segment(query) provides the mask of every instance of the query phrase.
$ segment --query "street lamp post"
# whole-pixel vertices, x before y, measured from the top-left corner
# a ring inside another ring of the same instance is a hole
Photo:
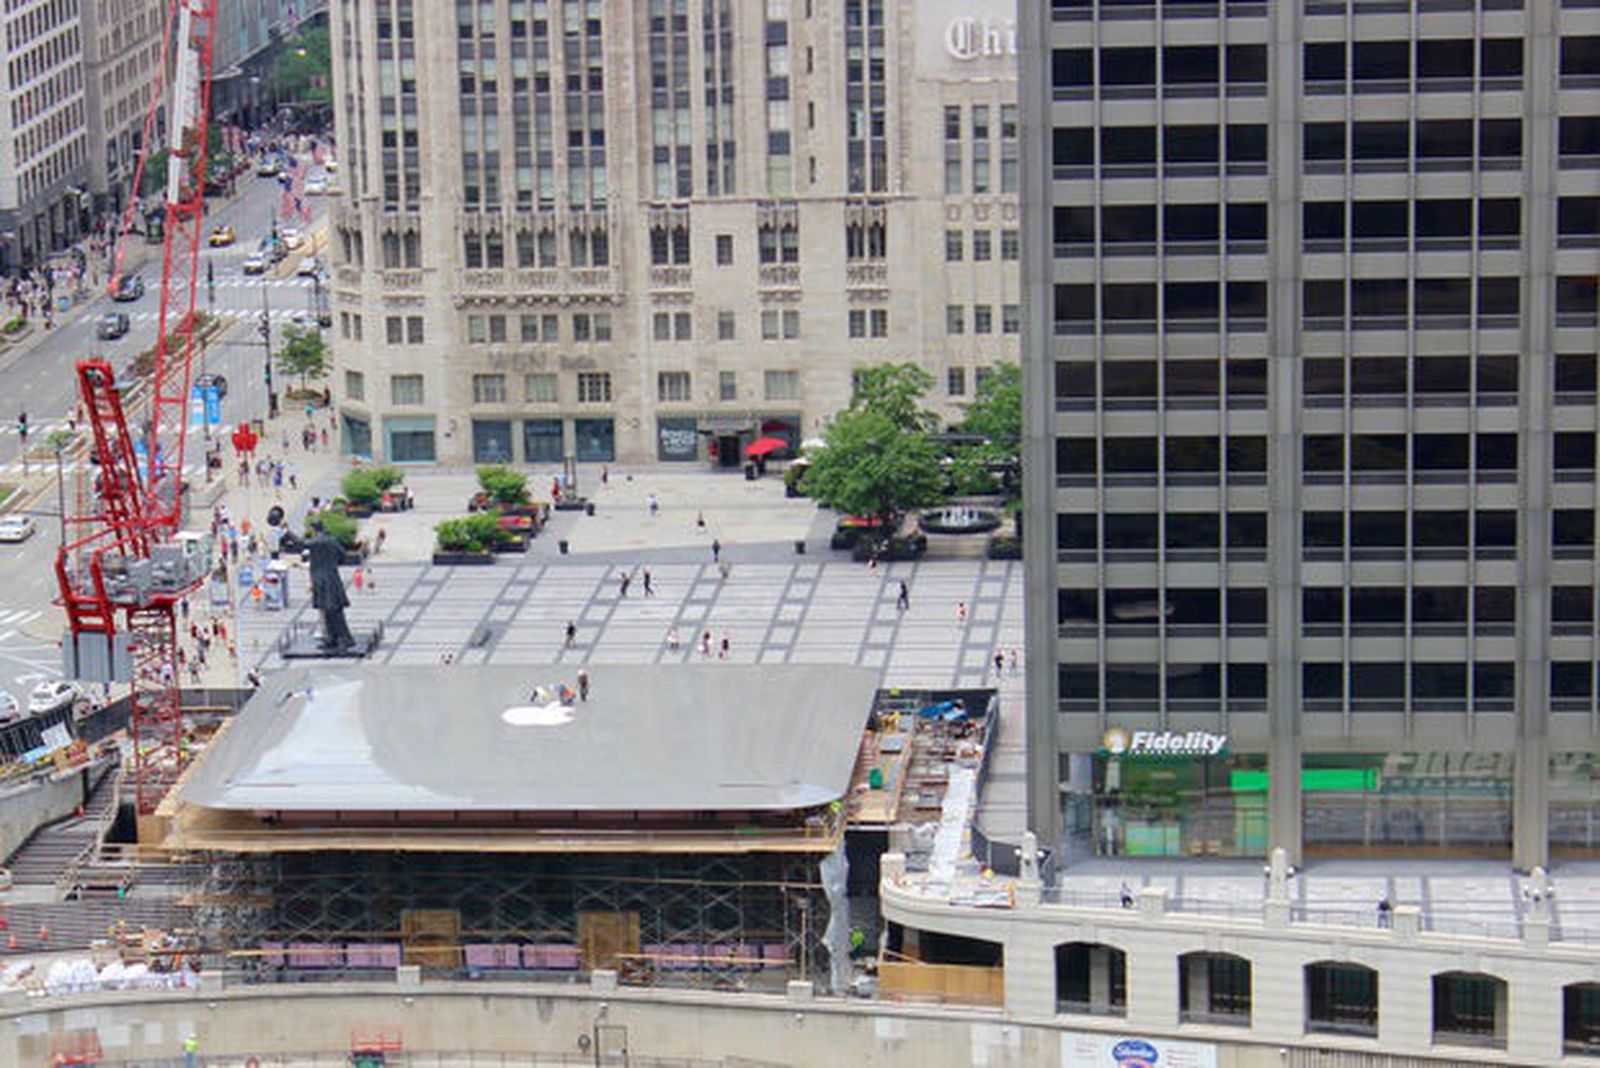
[[[268,301],[268,289],[263,275],[263,283],[261,287],[262,309],[258,330],[263,342],[265,353],[265,384],[267,389],[269,406],[268,418],[275,418],[278,410],[278,401],[273,385],[273,380],[270,307]]]
[[[58,521],[59,525],[60,547],[64,547],[66,538],[66,521],[65,508],[63,455],[65,442],[58,439],[54,445],[54,452],[56,463],[56,481],[58,501]]]

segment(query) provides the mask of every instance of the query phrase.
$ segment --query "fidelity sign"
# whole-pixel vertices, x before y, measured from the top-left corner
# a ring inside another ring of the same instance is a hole
[[[1220,755],[1226,748],[1227,736],[1203,731],[1176,732],[1168,731],[1129,730],[1122,728],[1113,728],[1106,731],[1102,739],[1102,747],[1107,754],[1121,756],[1187,756],[1208,757]]]

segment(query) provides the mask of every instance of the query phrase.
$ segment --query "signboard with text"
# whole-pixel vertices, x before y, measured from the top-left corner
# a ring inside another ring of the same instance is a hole
[[[1017,74],[1018,53],[1016,5],[995,0],[920,0],[915,6],[917,69],[923,75],[948,78],[1014,79]]]
[[[1111,1034],[1064,1032],[1061,1039],[1062,1068],[1217,1068],[1216,1047],[1210,1044]]]

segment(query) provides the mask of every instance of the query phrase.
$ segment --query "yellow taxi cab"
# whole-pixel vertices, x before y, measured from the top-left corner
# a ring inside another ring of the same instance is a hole
[[[211,247],[219,247],[231,245],[236,239],[236,235],[232,226],[220,225],[212,229],[209,239]]]

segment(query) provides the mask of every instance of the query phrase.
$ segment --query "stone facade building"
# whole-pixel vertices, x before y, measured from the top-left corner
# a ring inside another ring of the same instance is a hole
[[[932,403],[954,415],[987,367],[1018,353],[1018,145],[1013,21],[1006,5],[886,0],[495,0],[449,5],[396,0],[338,0],[330,6],[343,191],[332,222],[335,387],[346,452],[394,461],[738,460],[752,438],[772,433],[798,443],[849,401],[853,369],[882,362],[915,360],[938,378]]]

